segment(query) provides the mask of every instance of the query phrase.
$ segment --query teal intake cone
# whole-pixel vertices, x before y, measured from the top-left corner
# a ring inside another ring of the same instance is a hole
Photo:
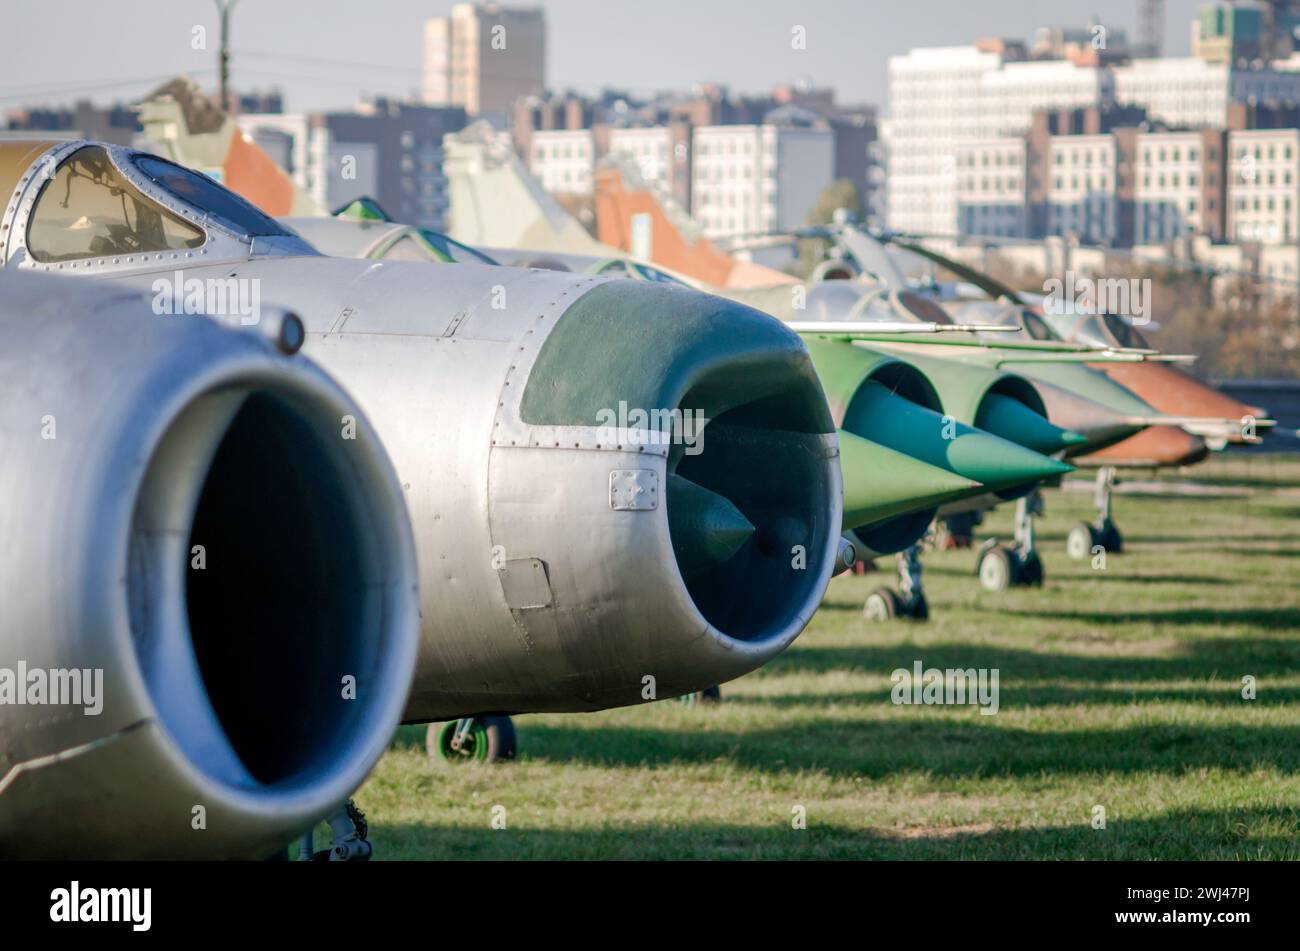
[[[1072,467],[1014,441],[961,423],[900,396],[875,381],[867,381],[859,389],[845,415],[842,428],[934,466],[951,471],[994,491],[1036,482],[1072,471]],[[1019,403],[1015,403],[1038,420],[1043,419]]]

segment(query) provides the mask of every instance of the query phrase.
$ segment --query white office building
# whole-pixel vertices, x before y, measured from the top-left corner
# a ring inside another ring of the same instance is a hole
[[[674,147],[671,129],[663,126],[632,128],[616,128],[609,131],[608,154],[622,156],[636,163],[643,179],[669,194],[673,192]]]
[[[888,153],[888,223],[892,229],[938,235],[955,234],[958,222],[956,147],[961,144],[1025,134],[1029,129],[1035,109],[1070,109],[1104,105],[1111,96],[1110,74],[1102,67],[1077,65],[1068,61],[1016,61],[974,46],[914,49],[907,54],[889,58],[889,115],[884,127]]]
[[[1217,195],[1222,193],[1222,183],[1215,179],[1221,158],[1217,145],[1207,143],[1201,133],[1193,131],[1138,133],[1135,140],[1133,196],[1134,202],[1134,243],[1139,245],[1164,243],[1193,235],[1212,232],[1212,220],[1220,213]]]
[[[700,126],[693,130],[692,193],[692,213],[710,238],[801,228],[821,193],[834,180],[834,138],[831,129],[764,125]]]
[[[1118,205],[1116,185],[1118,153],[1117,142],[1112,134],[1052,136],[1049,142],[1047,184],[1047,233],[1060,236],[1076,236],[1085,244],[1112,244],[1118,236]]]
[[[897,230],[939,235],[954,234],[958,226],[957,146],[1027,133],[1035,111],[1119,105],[1144,107],[1151,119],[1184,128],[1224,127],[1231,102],[1300,101],[1300,59],[1268,69],[1248,70],[1194,58],[1142,59],[1119,65],[1085,65],[1066,60],[1025,61],[1012,48],[985,43],[978,46],[915,49],[889,60],[889,114],[883,128],[888,154],[888,226]]]
[[[1022,137],[1005,137],[971,142],[956,146],[956,190],[958,210],[958,226],[961,234],[993,237],[1025,237],[1028,233],[1028,179],[1027,172],[1028,150],[1026,139]]]
[[[1264,129],[1229,132],[1227,226],[1229,239],[1235,242],[1260,242],[1271,245],[1295,243],[1300,235],[1300,192],[1300,129]]]
[[[1300,100],[1300,72],[1272,69],[1247,70],[1232,67],[1225,63],[1211,63],[1195,57],[1140,59],[1130,63],[1113,67],[1115,102],[1120,105],[1133,105],[1145,108],[1150,119],[1181,127],[1221,127],[1227,124],[1227,110],[1231,102],[1256,101],[1260,102]]]
[[[571,130],[540,130],[532,133],[529,169],[540,181],[543,187],[552,194],[587,195],[593,194],[595,158],[595,142],[592,130],[588,129]]]

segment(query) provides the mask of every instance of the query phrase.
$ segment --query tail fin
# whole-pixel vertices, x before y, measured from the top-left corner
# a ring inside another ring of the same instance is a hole
[[[478,121],[458,132],[444,136],[444,169],[448,179],[450,236],[463,243],[481,247],[516,248],[557,253],[587,254],[604,257],[623,256],[593,239],[582,225],[542,188],[541,184],[526,170],[507,139],[495,132],[486,121]]]
[[[797,283],[797,279],[782,272],[735,258],[723,251],[702,235],[702,230],[676,201],[652,184],[645,181],[633,163],[619,156],[611,156],[601,161],[595,175],[597,234],[600,241],[633,254],[632,221],[636,215],[649,215],[651,230],[650,249],[636,248],[635,253],[643,256],[648,249],[648,260],[716,287],[755,287]]]
[[[327,213],[304,191],[249,137],[241,131],[236,121],[187,77],[177,77],[149,94],[138,108],[144,136],[154,150],[178,163],[207,174],[272,216],[319,216]]]

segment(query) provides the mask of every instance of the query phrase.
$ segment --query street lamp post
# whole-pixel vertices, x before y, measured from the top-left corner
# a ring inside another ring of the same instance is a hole
[[[229,98],[229,63],[230,59],[229,44],[229,28],[230,12],[239,0],[214,0],[217,6],[220,17],[219,81],[219,94],[222,107],[227,113],[232,112],[232,105]]]

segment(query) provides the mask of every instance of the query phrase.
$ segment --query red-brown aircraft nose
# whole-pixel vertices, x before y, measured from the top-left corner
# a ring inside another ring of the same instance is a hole
[[[1214,389],[1175,367],[1165,363],[1145,362],[1141,363],[1092,364],[1115,381],[1129,389],[1160,412],[1173,416],[1239,420],[1247,416],[1258,419],[1266,417],[1266,410],[1243,403]],[[1229,436],[1231,442],[1242,442],[1241,435]]]
[[[1112,446],[1077,460],[1079,465],[1169,466],[1190,465],[1203,459],[1208,453],[1208,447],[1201,437],[1174,426],[1153,426]]]

